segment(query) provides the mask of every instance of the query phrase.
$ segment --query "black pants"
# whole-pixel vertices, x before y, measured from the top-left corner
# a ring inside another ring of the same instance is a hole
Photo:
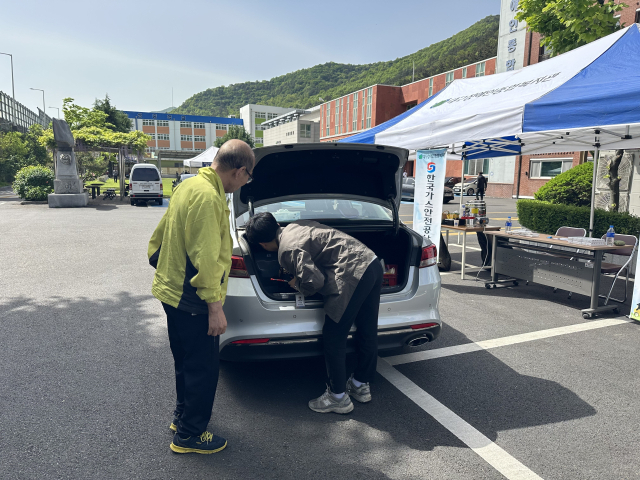
[[[484,196],[484,189],[478,189],[476,193],[476,197],[474,198],[478,199],[478,196],[480,196],[480,200],[483,200]]]
[[[202,434],[206,429],[210,419],[218,381],[219,371],[219,336],[214,337],[207,335],[209,326],[207,314],[194,315],[163,303],[167,318],[168,331],[170,346],[174,359],[176,383],[176,406],[174,414],[181,416],[177,426],[178,432],[182,437],[195,436]]]
[[[354,378],[360,382],[367,383],[372,381],[375,375],[377,362],[377,343],[378,317],[380,302],[380,294],[383,276],[382,268],[380,261],[375,259],[367,269],[360,280],[352,297],[342,317],[338,323],[326,315],[323,330],[323,337],[325,361],[331,389],[335,393],[341,393],[345,391],[346,381],[346,352],[347,338],[350,330],[354,323],[357,329],[354,335],[357,351],[357,367],[354,373]]]

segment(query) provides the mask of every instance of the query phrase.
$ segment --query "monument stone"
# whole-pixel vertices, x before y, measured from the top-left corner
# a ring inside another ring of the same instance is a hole
[[[74,138],[66,121],[57,119],[53,119],[53,127],[54,139],[57,145],[56,158],[56,177],[54,181],[54,193],[48,195],[48,203],[50,208],[59,208],[82,207],[88,205],[88,193],[83,192],[83,183],[78,174],[77,165],[74,150],[75,142]]]

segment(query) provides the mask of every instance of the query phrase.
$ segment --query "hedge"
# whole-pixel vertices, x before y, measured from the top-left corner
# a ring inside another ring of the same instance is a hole
[[[13,184],[13,188],[20,198],[27,200],[46,200],[49,193],[53,193],[53,188],[54,174],[51,169],[40,165],[23,167],[16,175],[15,180]]]
[[[537,232],[554,235],[561,226],[567,226],[587,229],[588,234],[590,215],[590,207],[581,207],[557,204],[535,200],[528,200],[520,199],[516,204],[519,222],[522,226]],[[626,234],[638,236],[640,232],[640,218],[626,213],[610,212],[596,208],[594,223],[594,237],[600,237],[605,234],[610,225],[614,225],[615,232],[619,234]]]
[[[590,206],[591,200],[592,181],[593,171],[593,162],[586,162],[558,175],[550,180],[537,191],[534,196],[536,200],[544,201],[556,204],[572,205],[579,206]]]

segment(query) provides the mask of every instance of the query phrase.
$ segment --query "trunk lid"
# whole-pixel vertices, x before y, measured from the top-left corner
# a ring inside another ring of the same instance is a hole
[[[402,192],[402,172],[408,158],[409,150],[379,145],[328,143],[315,144],[296,144],[280,145],[255,149],[256,163],[253,173],[254,181],[245,185],[233,194],[234,213],[237,218],[247,212],[253,213],[253,208],[281,201],[326,198],[331,198],[366,201],[390,208],[397,218]]]

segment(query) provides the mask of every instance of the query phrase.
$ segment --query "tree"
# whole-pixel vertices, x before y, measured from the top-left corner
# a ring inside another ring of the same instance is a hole
[[[619,199],[620,195],[619,190],[619,186],[621,179],[617,173],[625,152],[626,151],[620,149],[615,151],[615,155],[610,161],[608,166],[609,174],[604,177],[608,179],[609,188],[611,192],[611,200],[609,210],[617,212],[619,211]]]
[[[34,125],[24,134],[17,132],[9,132],[4,134],[0,134],[0,182],[9,182],[13,181],[16,172],[25,167],[30,166],[44,166],[52,164],[52,158],[41,142],[44,132],[41,126],[37,124]]]
[[[613,33],[623,27],[613,15],[628,6],[622,3],[615,4],[615,0],[548,0],[520,0],[516,19],[520,21],[526,21],[528,28],[533,31],[540,33],[542,37],[541,46],[551,47],[552,55],[559,55]]]
[[[231,139],[239,139],[245,141],[252,148],[254,148],[254,143],[253,139],[249,133],[241,126],[231,125],[225,135],[216,139],[213,145],[219,148],[227,141]]]
[[[106,122],[114,126],[113,130],[124,133],[128,133],[131,129],[132,124],[131,121],[125,113],[117,109],[111,105],[111,101],[107,93],[103,101],[96,99],[94,103],[94,110],[102,111],[103,113],[107,114]]]

